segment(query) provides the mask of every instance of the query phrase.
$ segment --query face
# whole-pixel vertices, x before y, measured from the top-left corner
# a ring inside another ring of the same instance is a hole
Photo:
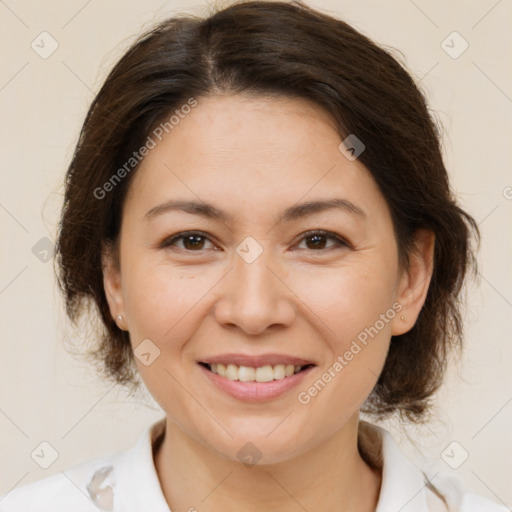
[[[262,463],[285,461],[321,444],[352,423],[375,384],[386,357],[391,335],[406,332],[413,324],[424,297],[416,285],[425,275],[401,270],[389,208],[367,170],[357,159],[352,161],[339,151],[341,139],[327,114],[305,100],[252,98],[237,95],[199,98],[198,103],[147,156],[133,178],[124,204],[117,265],[107,258],[105,266],[105,285],[112,315],[123,314],[123,328],[129,331],[142,379],[168,416],[188,436],[233,461],[247,442],[253,443],[262,454]]]

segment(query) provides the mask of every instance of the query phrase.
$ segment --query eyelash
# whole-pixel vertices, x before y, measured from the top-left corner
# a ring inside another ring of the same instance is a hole
[[[299,241],[300,242],[315,236],[323,236],[336,242],[334,246],[322,249],[308,249],[313,252],[321,252],[336,248],[346,247],[350,247],[350,244],[337,234],[323,230],[312,230],[304,233]],[[162,248],[167,248],[173,246],[178,241],[190,236],[199,236],[211,241],[209,237],[206,233],[198,231],[186,231],[173,235],[165,240],[160,246]],[[190,253],[203,251],[207,249],[190,250],[180,247],[178,248]]]

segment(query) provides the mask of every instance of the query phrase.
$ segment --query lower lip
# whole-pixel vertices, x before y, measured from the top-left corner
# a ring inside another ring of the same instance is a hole
[[[263,383],[257,382],[249,382],[233,381],[212,372],[202,365],[198,365],[203,372],[217,388],[233,397],[243,401],[258,402],[267,401],[276,398],[297,386],[314,367],[314,365],[292,376]]]

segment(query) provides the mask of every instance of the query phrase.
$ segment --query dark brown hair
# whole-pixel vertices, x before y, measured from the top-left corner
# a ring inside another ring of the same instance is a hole
[[[222,93],[302,97],[330,112],[342,139],[353,133],[367,146],[359,158],[373,177],[390,208],[402,265],[406,265],[413,246],[414,231],[421,227],[433,231],[436,237],[433,274],[426,301],[414,327],[408,333],[393,337],[384,368],[364,410],[381,416],[397,411],[412,420],[419,420],[427,410],[432,394],[440,385],[450,349],[461,344],[462,326],[459,296],[467,269],[475,263],[470,241],[472,232],[478,241],[478,230],[473,219],[457,205],[451,191],[441,153],[440,135],[424,98],[409,74],[390,54],[343,21],[327,16],[297,2],[240,2],[202,18],[183,16],[167,19],[137,40],[112,70],[89,108],[66,179],[66,189],[57,247],[60,285],[65,295],[68,316],[75,322],[97,307],[102,321],[99,343],[92,352],[108,375],[121,384],[134,384],[136,372],[128,334],[117,327],[110,313],[103,288],[101,256],[103,244],[115,242],[119,232],[122,203],[137,166],[110,187],[104,186],[144,143],[157,125],[190,100]]]

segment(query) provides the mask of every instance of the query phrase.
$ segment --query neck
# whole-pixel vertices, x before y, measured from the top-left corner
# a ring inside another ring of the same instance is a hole
[[[155,465],[164,495],[172,511],[184,511],[219,512],[235,508],[250,512],[274,510],[295,512],[300,509],[339,512],[357,511],[362,512],[373,512],[377,506],[381,477],[379,472],[370,468],[362,459],[357,448],[358,417],[354,416],[343,428],[322,444],[290,460],[276,464],[248,466],[237,461],[228,460],[189,436],[167,417],[165,437],[155,456]]]

